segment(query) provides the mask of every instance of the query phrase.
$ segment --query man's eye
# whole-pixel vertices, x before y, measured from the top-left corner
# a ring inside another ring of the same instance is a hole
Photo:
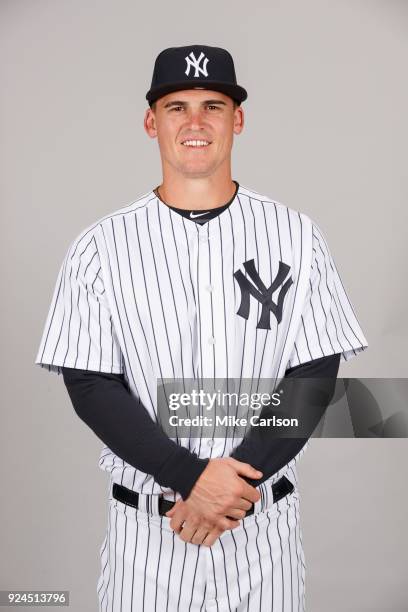
[[[182,110],[185,108],[182,106],[174,106],[169,110],[174,111]],[[219,106],[215,105],[207,105],[207,108],[212,109],[219,110],[220,108]]]

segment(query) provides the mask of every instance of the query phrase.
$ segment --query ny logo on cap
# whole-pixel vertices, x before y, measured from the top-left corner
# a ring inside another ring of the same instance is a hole
[[[192,66],[195,70],[194,77],[198,77],[200,73],[207,78],[208,74],[206,68],[209,60],[202,51],[198,59],[197,60],[193,52],[191,52],[185,59],[187,63],[187,67],[185,73],[188,77]],[[200,67],[200,64],[203,59],[203,67]]]
[[[244,267],[254,284],[251,283],[239,269],[233,275],[238,282],[241,292],[241,302],[237,314],[248,320],[250,304],[250,294],[262,305],[261,315],[256,328],[265,329],[271,329],[270,324],[270,312],[273,311],[279,325],[282,319],[282,314],[283,302],[286,294],[293,281],[290,277],[283,283],[291,267],[279,260],[279,270],[271,285],[267,288],[260,278],[254,263],[254,258],[243,263]],[[277,304],[272,301],[272,293],[280,286]]]

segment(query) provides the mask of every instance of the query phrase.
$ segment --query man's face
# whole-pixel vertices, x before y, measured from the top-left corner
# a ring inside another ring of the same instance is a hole
[[[144,124],[146,132],[153,138],[157,136],[163,165],[189,178],[211,176],[223,162],[229,165],[234,134],[239,134],[243,128],[243,111],[241,107],[234,108],[233,99],[217,91],[196,89],[173,92],[157,100],[154,110],[149,108],[146,112]]]

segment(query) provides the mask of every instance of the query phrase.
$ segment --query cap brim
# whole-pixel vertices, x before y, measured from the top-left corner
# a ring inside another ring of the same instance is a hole
[[[146,95],[146,98],[150,105],[155,101],[163,96],[173,92],[178,91],[199,88],[221,92],[240,103],[247,99],[247,91],[239,85],[229,84],[222,82],[196,79],[196,81],[186,81],[164,85],[149,90]]]

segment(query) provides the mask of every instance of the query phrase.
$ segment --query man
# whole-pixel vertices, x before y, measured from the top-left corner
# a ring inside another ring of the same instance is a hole
[[[277,380],[286,398],[290,377],[314,377],[314,393],[302,386],[291,396],[290,405],[300,413],[317,407],[317,417],[330,401],[339,364],[368,347],[321,231],[309,217],[248,189],[231,178],[231,154],[234,138],[244,127],[243,103],[248,93],[237,84],[232,56],[224,49],[201,45],[164,49],[156,59],[144,123],[148,135],[159,140],[163,179],[160,186],[87,227],[71,244],[61,267],[35,363],[62,374],[76,412],[105,443],[99,466],[110,473],[109,524],[101,549],[101,573],[98,584],[99,611],[162,610],[247,610],[300,611],[305,609],[304,556],[301,538],[296,464],[306,447],[306,438],[276,438],[254,426],[243,436],[205,436],[194,430],[192,437],[167,436],[158,424],[158,391],[168,379],[187,381],[250,381],[251,389],[274,388]]]

